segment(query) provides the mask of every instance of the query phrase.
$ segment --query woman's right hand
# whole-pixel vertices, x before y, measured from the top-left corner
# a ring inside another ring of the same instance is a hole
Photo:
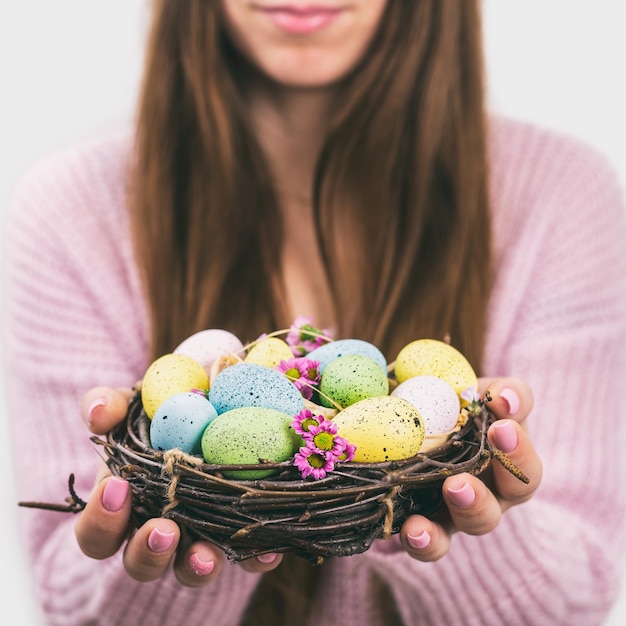
[[[87,556],[96,559],[104,559],[114,555],[125,543],[123,560],[126,571],[134,579],[145,582],[157,579],[166,573],[173,559],[175,576],[182,585],[193,587],[199,587],[216,579],[225,561],[225,555],[217,546],[204,541],[188,542],[181,535],[180,529],[174,521],[164,518],[154,518],[146,521],[138,530],[130,526],[131,504],[131,492],[127,481],[112,474],[103,462],[86,506],[80,514],[75,527],[76,538],[81,549]],[[126,414],[129,401],[133,394],[132,389],[116,389],[108,387],[95,387],[87,392],[83,398],[81,411],[84,420],[92,434],[104,435],[122,420]],[[281,562],[281,555],[266,555],[244,561],[239,565],[249,572],[264,572],[275,568]]]

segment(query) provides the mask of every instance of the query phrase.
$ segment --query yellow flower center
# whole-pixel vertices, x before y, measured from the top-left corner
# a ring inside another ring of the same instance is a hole
[[[289,378],[291,380],[296,380],[300,377],[300,373],[298,369],[296,368],[290,368],[285,372],[285,376]]]
[[[308,462],[311,467],[318,469],[323,468],[325,464],[325,460],[323,456],[318,454],[311,454],[308,458]]]
[[[332,450],[334,443],[334,435],[327,432],[320,432],[314,436],[313,441],[316,447],[321,450]]]

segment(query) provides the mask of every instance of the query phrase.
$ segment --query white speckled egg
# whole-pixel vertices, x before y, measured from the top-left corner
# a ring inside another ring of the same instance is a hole
[[[323,406],[330,407],[334,406],[330,399],[344,409],[358,401],[371,397],[387,395],[389,391],[389,383],[386,371],[381,368],[378,363],[366,356],[358,354],[350,354],[338,357],[329,362],[322,375],[319,387],[320,392],[320,402]]]
[[[445,342],[432,339],[419,339],[410,343],[400,350],[397,356],[394,369],[396,378],[399,384],[415,376],[435,376],[444,380],[453,387],[458,396],[469,388],[477,386],[477,377],[471,365],[462,353],[452,346]],[[461,406],[465,406],[468,401],[461,399]]]
[[[327,365],[333,360],[339,357],[354,354],[366,356],[376,362],[386,373],[387,369],[387,364],[385,356],[375,345],[360,339],[339,339],[325,344],[315,349],[308,354],[308,358],[319,361],[320,365],[319,369],[320,373],[323,373]]]
[[[423,420],[415,407],[402,398],[391,395],[368,398],[360,401],[337,413],[334,420],[338,427],[338,434],[357,446],[353,461],[359,463],[372,463],[406,459],[412,457],[420,451],[425,435]]]
[[[188,337],[177,346],[173,352],[176,354],[185,354],[195,359],[204,367],[205,371],[209,374],[213,363],[219,356],[232,353],[242,353],[243,345],[241,341],[232,333],[226,330],[220,329],[206,329],[193,334]]]
[[[258,364],[241,362],[230,366],[219,373],[213,381],[209,394],[209,399],[219,414],[241,407],[261,407],[283,412],[293,416],[304,408],[304,399],[293,383],[282,374],[275,370]]]
[[[415,407],[423,418],[426,435],[441,434],[448,432],[457,425],[460,411],[460,401],[456,392],[446,381],[434,376],[418,376],[406,380],[397,386],[390,395],[405,399]]]
[[[217,412],[205,396],[192,392],[184,392],[173,396],[164,401],[157,409],[150,423],[150,438],[152,447],[157,450],[164,451],[177,448],[188,454],[195,455],[201,454],[201,441],[204,430],[212,420],[217,417]]]
[[[207,389],[209,385],[208,375],[200,363],[188,355],[168,353],[158,358],[152,362],[146,371],[142,381],[141,392],[142,403],[145,411],[149,418],[153,417],[160,404],[170,397],[178,393],[190,391],[192,389]]]
[[[254,344],[250,349],[244,358],[244,362],[257,364],[272,368],[279,364],[282,360],[286,360],[290,359],[294,356],[290,347],[284,340],[277,337],[267,337]]]
[[[232,465],[239,464],[257,464],[261,459],[277,462],[286,461],[294,455],[302,444],[302,439],[291,427],[292,416],[276,410],[259,407],[245,407],[231,410],[221,414],[209,424],[202,437],[202,449],[204,458],[207,463]],[[267,470],[227,470],[222,472],[225,477],[245,480],[262,478],[274,475],[280,471],[275,469]]]

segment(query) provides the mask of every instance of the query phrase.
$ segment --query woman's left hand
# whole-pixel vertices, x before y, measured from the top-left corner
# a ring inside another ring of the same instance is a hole
[[[422,561],[434,561],[445,555],[449,548],[452,534],[457,531],[473,535],[486,534],[496,527],[504,510],[529,499],[540,484],[542,473],[542,463],[535,451],[526,429],[526,421],[533,406],[533,394],[528,385],[518,378],[481,378],[479,382],[479,391],[483,397],[488,393],[491,398],[488,405],[497,418],[488,431],[489,441],[506,455],[530,480],[527,484],[513,475],[495,459],[480,477],[464,473],[448,477],[443,484],[443,496],[447,509],[433,521],[418,515],[410,516],[401,527],[400,539],[407,552],[413,557]]]

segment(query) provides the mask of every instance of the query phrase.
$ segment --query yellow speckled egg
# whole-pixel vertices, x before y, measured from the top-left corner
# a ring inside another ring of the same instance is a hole
[[[357,446],[353,462],[362,463],[373,463],[410,458],[419,452],[425,437],[425,429],[423,421],[417,409],[406,400],[393,396],[377,396],[358,401],[340,412],[333,418],[338,428],[338,434]]]
[[[175,394],[189,391],[193,389],[208,389],[209,385],[208,376],[203,366],[192,357],[182,354],[167,353],[153,361],[146,371],[141,385],[141,397],[144,410],[151,420],[160,404]]]
[[[394,370],[397,381],[401,383],[415,376],[435,376],[446,381],[456,392],[459,397],[470,387],[477,388],[477,377],[471,365],[462,353],[446,342],[432,339],[418,339],[408,344],[400,350],[396,358]],[[465,406],[468,402],[461,398],[461,405]]]
[[[277,337],[268,337],[261,340],[251,347],[249,351],[244,358],[244,362],[257,364],[272,368],[279,364],[281,360],[287,360],[294,357],[291,348],[284,340]]]

